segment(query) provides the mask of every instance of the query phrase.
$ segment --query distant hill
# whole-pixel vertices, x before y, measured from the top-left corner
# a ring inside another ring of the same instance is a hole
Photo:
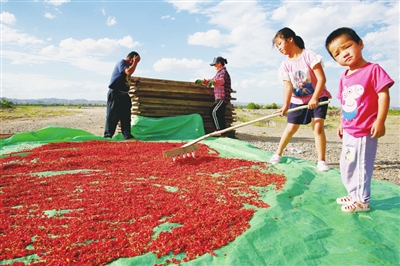
[[[5,99],[14,103],[14,104],[21,105],[27,104],[28,105],[41,105],[39,104],[48,105],[53,105],[51,104],[58,105],[106,105],[106,101],[101,100],[97,100],[75,99],[64,99],[52,98],[30,99],[20,99],[8,98],[4,97],[4,99]],[[239,102],[233,101],[232,104],[236,106],[240,106],[245,107],[247,106],[249,102]],[[391,106],[390,109],[393,110],[399,110],[400,108],[398,107]],[[266,103],[265,103],[258,104],[262,106],[267,105]],[[278,106],[282,106],[282,104],[278,104]]]
[[[98,100],[75,99],[62,99],[52,98],[30,99],[17,99],[3,97],[5,99],[14,103],[14,104],[21,105],[25,104],[30,105],[44,104],[47,105],[55,104],[60,105],[106,105],[106,101]]]

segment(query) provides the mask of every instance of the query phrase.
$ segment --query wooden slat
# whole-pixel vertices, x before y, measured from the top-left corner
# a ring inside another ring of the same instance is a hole
[[[159,104],[167,105],[184,106],[199,106],[197,107],[207,106],[211,103],[210,102],[204,101],[199,101],[191,100],[185,101],[177,99],[171,99],[155,98],[145,97],[141,97],[140,96],[139,101],[144,104],[148,103]]]
[[[197,93],[202,94],[203,92],[213,94],[213,89],[200,84],[196,84],[193,82],[178,81],[170,80],[166,80],[147,78],[142,78],[137,82],[134,81],[138,79],[138,77],[131,77],[132,83],[131,88],[141,90],[163,90],[180,92],[185,93]],[[231,93],[237,93],[234,89]]]
[[[192,100],[213,101],[214,101],[214,95],[208,94],[192,94],[184,93],[169,91],[149,91],[145,90],[147,91],[141,91],[137,93],[132,93],[130,94],[138,98],[144,97],[153,98],[166,98],[173,99]]]
[[[145,112],[153,110],[176,110],[180,112],[185,112],[189,114],[194,113],[199,113],[201,112],[205,114],[209,114],[211,106],[188,106],[166,105],[158,104],[146,103],[137,103],[137,106],[136,104],[132,106],[132,110],[139,110],[143,112]],[[236,115],[235,109],[227,107],[226,110],[226,115],[227,115],[231,116]]]

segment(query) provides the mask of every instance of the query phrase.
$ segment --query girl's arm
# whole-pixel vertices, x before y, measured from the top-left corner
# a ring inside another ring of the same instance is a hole
[[[326,79],[324,71],[322,67],[321,63],[317,63],[313,68],[313,71],[317,79],[317,81],[314,93],[308,104],[308,109],[313,109],[317,107],[318,107],[318,101],[319,97],[322,92],[324,88],[326,83]]]
[[[291,81],[284,81],[284,99],[282,108],[276,112],[280,112],[280,115],[283,116],[284,116],[286,112],[289,108],[290,106],[290,102],[292,94],[293,89]]]
[[[378,92],[378,111],[377,118],[373,125],[371,129],[371,137],[374,138],[379,138],[385,135],[385,122],[389,108],[390,100],[389,90],[389,86],[387,86]]]

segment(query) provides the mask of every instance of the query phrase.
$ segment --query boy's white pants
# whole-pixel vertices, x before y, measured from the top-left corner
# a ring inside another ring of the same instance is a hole
[[[349,196],[351,196],[353,200],[366,203],[370,201],[371,191],[371,183],[378,141],[377,137],[373,139],[370,135],[356,138],[352,136],[343,129],[342,148],[340,163],[340,168],[343,185],[345,186]]]

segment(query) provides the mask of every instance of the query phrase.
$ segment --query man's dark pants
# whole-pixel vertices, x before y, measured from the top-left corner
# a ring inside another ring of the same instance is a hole
[[[121,131],[124,138],[131,138],[131,111],[132,103],[129,94],[118,91],[113,90],[109,89],[107,97],[107,113],[104,137],[108,137],[111,138],[114,134],[119,120],[121,123]]]

